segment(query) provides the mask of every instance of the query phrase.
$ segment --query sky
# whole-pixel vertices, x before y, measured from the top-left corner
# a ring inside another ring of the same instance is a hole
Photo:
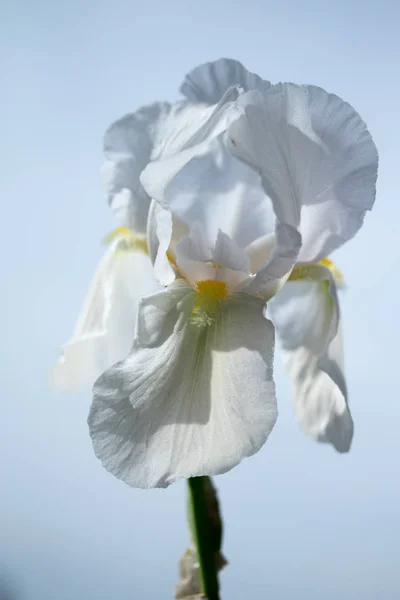
[[[352,103],[367,123],[381,154],[376,205],[357,236],[333,256],[346,278],[347,288],[341,295],[347,381],[356,432],[352,449],[346,456],[309,439],[299,430],[292,411],[289,386],[277,352],[276,379],[280,417],[264,449],[228,473],[216,478],[225,524],[224,551],[229,563],[221,575],[222,599],[267,598],[315,600],[399,599],[398,545],[400,525],[398,337],[398,281],[400,204],[398,187],[400,122],[399,115],[400,86],[398,77],[400,8],[388,0],[355,2],[201,0],[198,4],[180,0],[144,2],[113,0],[54,2],[47,1],[5,0],[0,27],[1,124],[2,276],[1,312],[2,404],[0,524],[0,598],[11,600],[95,600],[171,599],[178,579],[178,561],[188,544],[185,516],[185,485],[182,481],[165,490],[134,490],[109,475],[94,456],[86,424],[91,394],[58,394],[48,388],[48,374],[62,344],[70,336],[93,271],[104,250],[99,242],[115,225],[99,182],[103,131],[113,120],[155,100],[177,100],[183,75],[199,63],[225,56],[235,58],[267,80],[316,84]]]

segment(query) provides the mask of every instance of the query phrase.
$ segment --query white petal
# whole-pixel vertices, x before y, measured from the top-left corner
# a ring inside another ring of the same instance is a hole
[[[269,233],[256,239],[245,247],[245,252],[248,257],[250,262],[251,272],[254,273],[258,271],[268,259],[271,255],[276,243],[276,238],[274,233]]]
[[[290,275],[292,269],[297,259],[301,245],[301,236],[295,227],[281,222],[277,221],[275,231],[275,245],[266,263],[260,267],[252,283],[247,290],[252,293],[262,293],[266,299],[272,297],[285,282]]]
[[[263,304],[261,300],[250,298],[227,302],[217,320],[209,327],[198,327],[189,321],[194,297],[180,282],[167,290],[142,301],[138,323],[138,336],[131,356],[105,373],[95,384],[89,426],[96,454],[106,469],[133,487],[165,487],[178,479],[225,472],[237,464],[245,457],[254,454],[264,444],[276,420],[276,404],[272,372],[274,334],[272,324],[262,316]]]
[[[213,115],[215,108],[181,102],[173,105],[166,103],[156,103],[142,108],[132,114],[128,114],[111,125],[105,134],[104,143],[105,162],[102,168],[102,176],[109,202],[116,216],[121,223],[137,232],[145,232],[150,198],[140,182],[140,174],[150,161],[162,158],[182,149],[188,141]]]
[[[160,243],[157,231],[158,225],[158,213],[163,210],[159,204],[153,200],[152,200],[150,205],[147,224],[147,244],[150,258],[153,264],[156,259]],[[173,234],[169,230],[168,235]]]
[[[255,239],[270,233],[275,225],[274,248],[266,262],[261,265],[259,273],[248,289],[249,293],[262,293],[269,298],[275,293],[280,280],[289,274],[296,260],[301,244],[301,237],[297,230],[289,225],[276,222],[270,201],[263,191],[258,174],[231,156],[221,140],[216,139],[209,144],[204,142],[204,155],[193,157],[186,165],[185,151],[168,160],[160,161],[157,166],[158,174],[162,172],[163,167],[172,176],[164,198],[164,202],[178,219],[189,226],[195,222],[201,223],[202,227],[206,234],[208,246],[213,248],[221,231],[237,243],[235,254],[235,266],[230,263],[230,268],[249,273],[249,263],[239,245],[246,246]],[[145,170],[149,173],[157,165],[154,163]],[[214,256],[215,263],[228,265]],[[176,164],[176,170],[169,170],[172,162]],[[154,171],[153,186],[158,179]],[[220,237],[218,252],[222,250]],[[225,251],[225,259],[231,261],[233,254],[229,260]],[[151,225],[152,215],[148,226],[155,228]],[[164,187],[160,194],[165,193]],[[164,254],[161,260],[165,260]]]
[[[149,258],[141,252],[125,251],[118,252],[115,244],[110,247],[100,263],[92,282],[81,314],[71,340],[63,348],[63,352],[51,376],[52,383],[57,390],[81,390],[90,389],[97,377],[113,364],[128,355],[131,347],[139,298],[154,292],[158,288],[153,276]]]
[[[105,160],[102,170],[102,179],[107,192],[108,200],[120,223],[138,232],[144,232],[146,228],[146,222],[150,199],[140,183],[139,177],[141,172],[149,162],[152,154],[156,135],[161,122],[166,118],[172,107],[167,103],[156,103],[149,106],[143,107],[133,114],[129,114],[113,123],[106,132],[104,138],[104,148]]]
[[[251,291],[261,291],[269,296],[272,289],[276,289],[276,280],[271,289],[271,279],[281,279],[289,273],[297,258],[301,245],[301,237],[296,230],[300,219],[275,198],[273,213],[270,200],[262,188],[257,165],[252,166],[257,170],[252,170],[244,164],[234,159],[226,147],[226,136],[218,136],[211,140],[207,140],[170,158],[151,165],[144,171],[141,178],[149,193],[165,207],[189,226],[196,221],[201,222],[206,232],[209,245],[213,247],[218,230],[222,231],[243,247],[260,237],[271,233],[275,226],[275,236],[276,246],[267,263],[263,264]],[[245,135],[252,135],[251,127],[255,127],[255,123],[251,123],[247,131],[241,136],[249,143]],[[237,117],[236,106],[231,115]],[[283,222],[275,222],[275,216]],[[229,136],[227,144],[232,144]]]
[[[176,264],[182,276],[196,288],[197,282],[205,280],[211,280],[222,281],[226,284],[229,295],[236,291],[240,284],[249,278],[250,272],[250,263],[246,254],[223,232],[219,231],[214,250],[211,250],[200,223],[195,223],[192,227],[189,234],[182,238],[176,246]]]
[[[153,200],[150,207],[148,222],[147,238],[149,254],[154,266],[154,274],[156,279],[164,286],[174,282],[176,275],[175,270],[172,263],[177,261],[176,248],[181,239],[189,234],[189,227]]]
[[[156,199],[160,201],[172,211],[174,215],[189,226],[195,222],[200,222],[205,231],[210,246],[214,246],[219,230],[230,236],[242,249],[256,238],[274,230],[275,218],[270,201],[262,188],[259,175],[248,167],[233,157],[227,150],[222,140],[215,139],[211,142],[203,142],[201,154],[187,160],[186,151],[170,159],[151,164],[142,176],[148,176],[149,190]]]
[[[169,156],[183,149],[197,132],[202,129],[204,125],[212,119],[216,108],[215,106],[206,106],[202,104],[195,104],[185,101],[173,104],[167,118],[162,121],[158,130],[151,158],[153,160],[158,160],[164,157]]]
[[[238,117],[239,111],[235,101],[238,95],[237,90],[233,89],[227,91],[218,104],[205,109],[198,106],[185,109],[197,113],[201,112],[203,117],[201,123],[199,117],[193,121],[198,126],[190,128],[185,127],[179,139],[181,144],[174,143],[173,151],[170,149],[157,152],[157,156],[153,156],[154,161],[145,168],[140,177],[141,182],[150,197],[161,203],[165,208],[169,207],[167,196],[169,187],[178,174],[194,157],[206,154],[209,150],[210,144],[224,132],[232,121]],[[164,130],[164,138],[168,139],[168,136]],[[181,122],[186,123],[182,118]]]
[[[217,104],[209,108],[209,116],[199,128],[187,140],[183,148],[184,149],[192,147],[206,140],[216,136],[220,133],[226,130],[230,122],[238,116],[239,110],[236,105],[236,101],[240,94],[240,90],[236,85],[227,89]]]
[[[191,147],[162,160],[152,162],[143,170],[140,179],[143,186],[151,198],[157,200],[163,208],[169,208],[167,195],[169,187],[177,175],[182,169],[192,158],[198,154],[205,154],[208,150],[210,141],[205,141],[198,145]]]
[[[335,287],[327,270],[323,269],[329,281],[301,282],[288,282],[270,304],[272,318],[281,338],[285,362],[293,383],[296,414],[299,422],[305,432],[311,437],[319,441],[330,443],[340,452],[346,452],[350,448],[353,432],[353,423],[347,403],[347,393],[343,369],[343,353],[339,319],[339,308]]]
[[[247,71],[241,63],[235,60],[223,58],[216,61],[206,63],[197,67],[187,74],[179,90],[190,100],[197,102],[204,102],[210,104],[217,103],[229,87],[236,85],[240,85],[245,91],[253,89],[259,89],[264,90],[271,86],[269,82],[262,79],[257,75]]]
[[[176,249],[178,260],[181,259],[195,261],[212,262],[212,255],[211,250],[204,233],[203,229],[200,224],[195,222],[191,227],[189,234],[182,238],[180,242],[177,244]]]
[[[232,270],[250,273],[250,262],[248,257],[244,251],[240,249],[238,245],[225,233],[219,230],[214,251],[213,252],[213,259],[216,264],[226,267]]]
[[[196,222],[191,228],[190,233],[182,238],[176,246],[176,263],[180,271],[189,282],[196,288],[196,282],[209,279],[223,281],[227,284],[228,289],[231,293],[243,280],[248,278],[250,273],[250,263],[246,254],[223,232],[219,231],[213,252],[205,236],[203,228],[200,223]]]
[[[365,212],[371,208],[374,201],[378,159],[376,148],[369,133],[360,117],[349,104],[317,87],[280,84],[265,92],[249,92],[240,98],[246,113],[230,126],[228,136],[231,142],[230,149],[233,154],[260,172],[266,192],[271,198],[278,219],[297,228],[300,222],[303,239],[303,250],[298,260],[313,261],[324,257],[355,234],[362,223]]]
[[[154,276],[161,285],[167,285],[173,282],[175,278],[175,272],[168,259],[167,252],[170,246],[173,232],[173,221],[171,213],[167,210],[163,209],[159,204],[153,202],[151,212],[149,216],[148,231],[148,239],[151,244],[151,252],[156,254],[154,264]]]
[[[288,126],[285,111],[284,97],[277,85],[266,92],[250,92],[240,97],[244,107],[244,114],[232,123],[227,134],[228,147],[232,154],[256,170],[261,174],[263,184],[274,205],[275,213],[280,221],[298,227],[300,220],[301,200],[298,196],[292,182],[293,176],[285,145],[287,135],[286,130]]]
[[[212,255],[211,250],[205,237],[203,229],[199,223],[194,223],[191,228],[189,233],[180,240],[176,245],[176,264],[182,276],[195,287],[198,281],[210,279],[215,279],[214,275],[215,269],[212,265]]]
[[[176,252],[175,245],[186,235],[188,235],[190,228],[176,217],[161,207],[158,203],[153,200],[150,206],[147,227],[147,242],[150,259],[154,263],[156,259],[161,239],[163,244],[167,249],[169,253],[175,257]],[[165,215],[167,212],[169,216],[163,216],[159,217],[159,215]],[[163,218],[166,222],[162,225]],[[161,231],[160,228],[160,220],[161,222]],[[168,246],[168,240],[170,245]],[[172,231],[171,229],[172,222]]]

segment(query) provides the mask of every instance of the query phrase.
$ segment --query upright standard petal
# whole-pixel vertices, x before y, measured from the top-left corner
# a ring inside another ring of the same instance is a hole
[[[271,302],[270,307],[273,322],[276,327],[282,343],[284,359],[293,384],[295,409],[298,420],[305,433],[318,441],[330,443],[340,452],[349,451],[353,433],[353,423],[347,403],[347,392],[343,369],[343,352],[339,318],[339,308],[335,285],[328,270],[318,266],[320,281],[289,281]]]
[[[176,282],[166,290],[142,301],[139,311],[137,335],[131,355],[104,373],[95,384],[93,402],[88,422],[95,452],[107,470],[133,487],[165,487],[181,478],[223,473],[260,449],[273,427],[277,414],[272,369],[274,337],[273,326],[263,317],[263,303],[260,299],[238,295],[221,304],[221,312],[211,325],[199,328],[191,319],[196,293],[183,282]]]
[[[244,250],[257,239],[270,235],[275,229],[276,235],[272,234],[270,247],[263,247],[263,252],[259,252],[259,258],[264,253],[264,259],[260,265],[260,272],[251,284],[250,293],[262,293],[269,297],[276,292],[277,280],[289,274],[296,260],[301,244],[301,238],[296,229],[288,225],[277,223],[273,208],[261,185],[260,178],[257,172],[233,157],[227,150],[220,138],[202,144],[202,154],[195,156],[191,154],[194,149],[183,151],[172,158],[156,162],[148,166],[142,176],[142,180],[150,193],[182,223],[189,227],[194,223],[201,223],[209,248],[219,243],[213,260],[217,263],[228,265],[220,256],[223,251],[222,240],[228,236],[235,244],[236,250],[229,248],[229,262],[235,256],[241,255],[241,271],[250,273],[250,266]],[[149,246],[155,251],[157,247],[158,215],[161,209],[153,208],[149,221]],[[171,239],[173,229],[169,228],[170,237],[160,245],[155,264],[164,264],[164,270],[172,268],[166,263],[165,248]]]
[[[105,161],[102,168],[102,177],[109,203],[121,225],[126,226],[138,233],[145,232],[150,199],[140,182],[140,174],[149,162],[172,154],[182,148],[187,142],[212,115],[215,108],[198,104],[194,105],[184,102],[173,104],[159,102],[142,108],[132,114],[126,115],[112,124],[106,132],[104,139],[104,147]]]
[[[239,97],[245,114],[231,124],[227,135],[231,142],[230,149],[233,154],[260,172],[265,190],[272,200],[278,220],[299,228],[303,239],[299,261],[316,261],[326,256],[354,235],[361,225],[366,211],[372,208],[375,197],[378,157],[376,148],[364,123],[353,108],[336,96],[314,86],[299,86],[292,84],[280,84],[263,93],[252,91]]]
[[[132,345],[138,302],[141,296],[153,293],[159,288],[152,273],[150,260],[144,253],[136,251],[119,251],[117,242],[108,249],[95,274],[72,338],[63,348],[62,355],[52,373],[51,378],[53,386],[61,391],[71,390],[80,391],[91,388],[95,380],[110,366],[128,355]]]
[[[112,124],[105,133],[103,145],[105,159],[102,169],[102,179],[107,193],[108,201],[120,224],[141,233],[146,231],[146,223],[150,200],[139,180],[140,173],[150,161],[156,139],[157,132],[163,120],[165,120],[171,109],[171,105],[167,103],[155,103],[140,109],[134,113],[126,115]]]
[[[271,86],[270,82],[264,80],[256,74],[250,72],[238,61],[232,59],[222,58],[221,59],[203,64],[198,66],[187,74],[180,88],[181,93],[194,102],[202,102],[210,104],[214,104],[218,102],[229,87],[236,85],[241,86],[245,92],[253,89],[266,90]]]
[[[235,88],[229,88],[217,105],[204,108],[202,112],[204,118],[202,124],[198,121],[198,128],[193,130],[185,127],[184,131],[186,139],[180,138],[181,145],[174,144],[174,152],[157,152],[157,156],[153,156],[154,161],[145,168],[140,178],[142,184],[150,197],[156,200],[167,208],[168,202],[166,198],[170,186],[176,177],[193,158],[209,153],[212,146],[213,141],[224,133],[231,122],[240,115],[236,102],[240,92]],[[200,108],[191,108],[197,112]]]
[[[240,100],[227,105],[223,126],[214,123],[215,130],[207,133],[210,137],[165,160],[154,162],[145,169],[141,176],[141,181],[150,195],[187,225],[200,221],[205,229],[210,247],[214,244],[219,230],[228,235],[242,248],[275,230],[275,245],[267,262],[263,264],[250,291],[268,293],[275,288],[276,279],[286,277],[296,261],[301,245],[301,237],[297,229],[300,220],[299,209],[290,197],[285,205],[285,198],[273,197],[272,205],[261,184],[259,164],[249,161],[245,164],[242,154],[237,161],[230,149],[235,140],[226,135],[226,127],[230,131],[233,126],[228,124],[238,118],[238,108],[244,101]],[[245,146],[247,140],[257,135],[258,124],[254,120],[244,124],[255,131],[241,131],[238,140],[243,138]],[[275,281],[271,288],[271,278]]]
[[[214,244],[220,229],[236,241],[240,247],[244,247],[260,236],[274,231],[275,217],[271,203],[261,186],[259,175],[246,165],[232,157],[220,139],[206,141],[196,147],[180,153],[171,158],[153,163],[146,168],[141,178],[149,194],[188,226],[196,222],[201,222],[210,245]]]

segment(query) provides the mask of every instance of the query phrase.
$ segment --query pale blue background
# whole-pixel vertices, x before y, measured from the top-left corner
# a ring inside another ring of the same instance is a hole
[[[172,598],[177,576],[177,561],[188,543],[184,514],[184,483],[177,484],[165,491],[131,490],[103,470],[93,454],[85,423],[91,394],[59,395],[48,390],[46,377],[61,344],[69,336],[91,276],[102,251],[100,239],[115,226],[98,183],[103,131],[114,118],[156,99],[175,100],[184,73],[201,62],[225,56],[234,57],[267,79],[317,84],[342,96],[356,107],[367,122],[379,148],[381,161],[377,203],[358,236],[335,256],[350,286],[342,296],[347,376],[356,431],[352,452],[344,457],[307,439],[298,429],[291,410],[287,382],[277,357],[277,382],[281,417],[268,443],[259,454],[217,480],[226,524],[224,551],[231,564],[221,576],[223,600],[263,599],[296,600],[394,600],[400,597],[399,542],[400,535],[398,310],[400,242],[399,151],[399,12],[394,2],[207,0],[195,3],[181,0],[146,2],[133,0],[52,2],[7,0],[1,10],[1,154],[2,360],[0,460],[2,464],[0,514],[2,578],[16,586],[15,598],[23,600],[119,600]]]

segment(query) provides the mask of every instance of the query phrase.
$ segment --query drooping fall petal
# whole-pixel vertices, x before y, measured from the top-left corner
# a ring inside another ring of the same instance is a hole
[[[199,327],[191,321],[195,294],[185,283],[177,282],[166,290],[144,300],[140,305],[136,339],[130,356],[104,373],[95,384],[93,402],[89,418],[89,425],[95,452],[107,470],[133,487],[165,487],[179,479],[207,474],[212,475],[228,471],[245,457],[256,453],[264,443],[273,427],[277,414],[272,370],[274,335],[272,326],[263,316],[263,301],[255,298],[229,299],[221,308],[221,312],[210,326]]]
[[[339,308],[335,285],[328,271],[325,268],[325,279],[318,281],[295,281],[287,283],[270,304],[272,318],[282,343],[284,358],[292,382],[295,409],[298,420],[305,433],[318,441],[330,443],[340,452],[349,451],[353,433],[353,424],[347,401],[347,390],[344,376],[342,340],[340,326]]]
[[[92,281],[81,313],[71,339],[63,348],[62,354],[51,375],[52,384],[57,390],[80,390],[90,389],[97,377],[113,364],[127,355],[131,349],[139,298],[157,290],[158,286],[152,273],[150,260],[144,253],[131,251],[118,251],[118,243],[110,246],[100,263]]]

